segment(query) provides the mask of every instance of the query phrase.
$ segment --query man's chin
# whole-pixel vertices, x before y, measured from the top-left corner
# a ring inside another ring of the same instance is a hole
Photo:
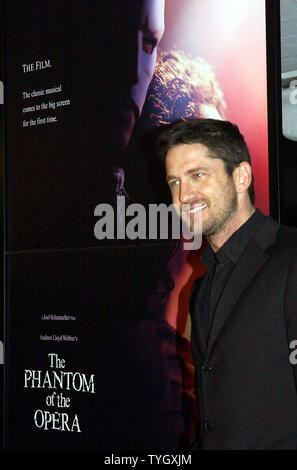
[[[205,222],[206,223],[202,223],[202,235],[207,237],[212,235],[216,232],[215,228],[212,224]]]
[[[205,220],[206,219],[207,219],[205,212],[204,213],[205,209],[202,209],[202,210],[195,214],[195,216],[191,221],[190,225],[191,231],[192,233],[197,234],[202,232],[203,235],[203,232],[204,228],[207,224]]]
[[[202,234],[203,232],[203,228],[200,221],[196,220],[191,220],[189,223],[189,220],[185,220],[184,218],[182,219],[183,223],[183,233],[188,232],[189,234],[196,235],[200,235],[202,230]]]

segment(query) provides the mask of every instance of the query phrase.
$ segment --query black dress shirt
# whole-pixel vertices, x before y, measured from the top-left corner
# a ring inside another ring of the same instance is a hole
[[[248,220],[235,232],[232,235],[215,254],[209,244],[208,244],[203,253],[201,260],[207,270],[206,275],[206,280],[199,292],[199,298],[197,306],[200,317],[202,331],[207,342],[213,319],[216,306],[234,267],[259,225],[263,222],[264,215],[257,209]]]

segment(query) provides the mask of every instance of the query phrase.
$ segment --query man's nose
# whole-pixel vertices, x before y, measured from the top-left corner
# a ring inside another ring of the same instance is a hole
[[[197,199],[196,195],[193,189],[192,185],[186,182],[181,182],[180,185],[180,191],[179,195],[180,203],[184,204],[193,202],[193,201]]]

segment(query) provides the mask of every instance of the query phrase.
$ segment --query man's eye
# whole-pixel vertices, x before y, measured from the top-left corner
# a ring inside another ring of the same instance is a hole
[[[205,174],[202,173],[198,173],[191,175],[195,178],[199,178]]]
[[[157,44],[157,40],[155,38],[149,37],[144,36],[143,38],[142,45],[143,51],[148,54],[152,54]]]
[[[176,181],[172,181],[169,183],[169,187],[172,188],[178,184],[180,182]]]

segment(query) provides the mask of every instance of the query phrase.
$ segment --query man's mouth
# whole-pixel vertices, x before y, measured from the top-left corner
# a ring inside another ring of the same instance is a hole
[[[192,215],[193,215],[198,212],[202,210],[207,207],[207,204],[205,203],[197,205],[195,205],[191,210],[190,208],[189,214]]]

